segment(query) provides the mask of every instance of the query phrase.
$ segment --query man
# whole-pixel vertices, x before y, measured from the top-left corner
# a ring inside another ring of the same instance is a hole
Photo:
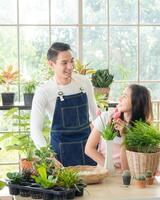
[[[70,46],[68,44],[56,42],[52,44],[48,51],[47,56],[49,64],[54,71],[54,76],[53,80],[49,80],[42,86],[38,88],[34,96],[32,107],[31,116],[31,136],[37,148],[39,148],[46,145],[46,141],[42,134],[43,121],[44,117],[44,113],[47,111],[49,117],[52,121],[51,132],[51,146],[56,153],[56,157],[60,163],[65,166],[76,165],[95,165],[94,161],[84,154],[84,152],[86,141],[91,131],[89,121],[89,113],[92,120],[96,118],[96,110],[97,108],[94,95],[93,90],[91,83],[85,76],[73,73],[74,64],[74,60]]]

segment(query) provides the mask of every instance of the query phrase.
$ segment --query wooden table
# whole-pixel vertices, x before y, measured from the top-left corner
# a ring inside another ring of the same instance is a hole
[[[122,179],[120,175],[116,176],[110,177],[105,178],[107,179],[102,183],[100,184],[88,185],[86,189],[83,197],[76,197],[75,200],[77,199],[78,200],[160,200],[160,182],[159,185],[155,179],[155,185],[147,186],[146,188],[142,189],[138,188],[134,185],[134,181],[132,181],[131,185],[128,187],[123,186],[122,183]],[[18,200],[31,200],[31,198],[27,197],[28,198],[17,196],[15,196],[15,199]],[[4,195],[4,190],[3,193]]]

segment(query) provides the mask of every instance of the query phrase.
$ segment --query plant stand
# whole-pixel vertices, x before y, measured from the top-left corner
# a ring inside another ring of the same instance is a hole
[[[106,143],[106,152],[104,168],[108,170],[110,175],[114,175],[115,174],[115,170],[113,162],[113,140],[107,140]]]

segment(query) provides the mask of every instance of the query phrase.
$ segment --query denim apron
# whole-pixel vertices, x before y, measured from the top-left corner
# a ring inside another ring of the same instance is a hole
[[[90,128],[89,122],[88,101],[86,93],[85,92],[84,93],[82,88],[80,88],[80,92],[76,94],[70,95],[63,95],[63,92],[58,92],[58,96],[56,102],[54,114],[51,129],[51,146],[53,150],[54,150],[56,154],[56,158],[65,166],[86,165],[96,165],[96,163],[84,153],[85,145],[88,137],[91,131]]]

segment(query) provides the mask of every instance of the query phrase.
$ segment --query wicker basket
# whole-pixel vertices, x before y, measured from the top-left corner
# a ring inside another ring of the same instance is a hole
[[[160,155],[160,152],[152,153],[143,153],[128,151],[128,150],[126,151],[127,157],[127,158],[129,166],[132,176],[138,177],[141,174],[145,174],[147,170],[150,170],[155,176],[156,171],[158,167]]]
[[[90,166],[84,165],[86,166],[81,165],[76,166],[68,167],[70,168],[77,172],[79,172],[80,177],[81,177],[86,184],[91,184],[100,183],[108,176],[108,172],[107,170],[103,168],[99,168],[95,166]]]

